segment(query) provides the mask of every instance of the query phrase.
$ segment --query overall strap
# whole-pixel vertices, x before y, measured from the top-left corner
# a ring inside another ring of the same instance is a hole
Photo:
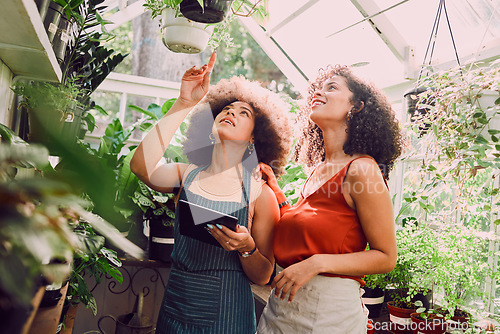
[[[243,176],[242,177],[239,173],[239,168],[238,171],[239,177],[242,178],[242,194],[241,203],[248,208],[250,199],[251,183],[251,173],[244,167],[242,167],[243,172]]]
[[[190,185],[196,176],[197,174],[206,169],[210,166],[208,165],[204,165],[196,168],[189,172],[184,181],[183,186],[184,189],[188,189]]]

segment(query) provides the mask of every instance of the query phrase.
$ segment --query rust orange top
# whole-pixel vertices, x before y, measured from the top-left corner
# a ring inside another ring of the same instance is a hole
[[[274,236],[274,253],[277,264],[284,268],[308,258],[315,254],[343,254],[364,251],[367,246],[367,241],[355,210],[348,205],[342,193],[342,184],[351,163],[360,157],[351,161],[329,180],[313,193],[304,198],[303,187],[297,204],[284,213],[275,229]],[[357,280],[363,287],[365,283],[361,277],[338,275],[327,273],[321,275],[336,277],[351,278]]]

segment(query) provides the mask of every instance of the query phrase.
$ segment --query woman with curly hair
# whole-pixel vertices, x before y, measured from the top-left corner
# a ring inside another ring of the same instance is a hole
[[[151,188],[163,192],[175,192],[177,196],[175,223],[175,242],[172,254],[172,266],[156,328],[156,333],[194,333],[213,334],[256,333],[256,320],[250,282],[262,285],[268,283],[274,268],[274,254],[271,246],[274,227],[279,218],[279,208],[274,194],[264,181],[251,176],[259,162],[274,165],[277,175],[285,163],[291,145],[286,104],[275,94],[255,83],[237,77],[222,81],[209,88],[210,74],[216,59],[215,52],[207,65],[187,70],[183,76],[179,97],[169,111],[146,136],[137,148],[131,161],[131,170]],[[174,134],[188,114],[191,114],[183,149],[190,163],[161,163],[161,158]],[[222,224],[227,219],[238,222],[232,228]]]
[[[309,87],[306,103],[301,109],[298,121],[302,123],[302,134],[296,146],[296,160],[314,168],[302,188],[298,202],[292,208],[277,184],[271,168],[261,163],[261,170],[276,195],[281,208],[281,218],[276,227],[273,245],[276,263],[284,269],[276,275],[271,285],[274,289],[260,319],[257,333],[366,333],[368,317],[361,300],[360,287],[364,285],[363,275],[390,272],[396,264],[397,254],[394,225],[393,208],[386,181],[390,170],[401,153],[403,142],[399,124],[389,103],[383,94],[371,85],[356,77],[349,68],[336,65],[320,70],[318,77]]]

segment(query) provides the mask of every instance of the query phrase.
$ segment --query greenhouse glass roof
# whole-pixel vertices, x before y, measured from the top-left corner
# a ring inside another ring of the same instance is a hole
[[[270,20],[261,26],[251,18],[240,18],[241,22],[297,89],[302,89],[309,78],[313,77],[318,69],[330,63],[357,65],[356,72],[384,88],[415,80],[423,63],[445,68],[455,66],[457,54],[462,64],[500,57],[500,0],[307,0],[269,0]],[[134,3],[126,0],[107,0],[108,5],[119,5],[122,13],[115,14],[116,21],[123,21],[144,13],[141,0]]]

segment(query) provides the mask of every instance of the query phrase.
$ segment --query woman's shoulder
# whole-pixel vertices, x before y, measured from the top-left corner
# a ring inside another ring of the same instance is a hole
[[[378,164],[375,159],[368,155],[361,155],[356,157],[349,163],[348,168],[348,173],[347,171],[348,176],[355,178],[364,178],[376,176],[380,176],[381,172],[380,168]]]

